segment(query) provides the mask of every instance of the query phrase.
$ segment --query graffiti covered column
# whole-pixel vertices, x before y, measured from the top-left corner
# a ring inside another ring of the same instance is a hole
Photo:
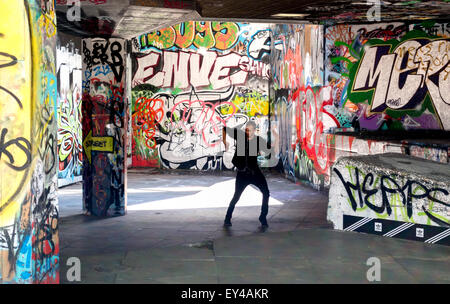
[[[100,216],[122,215],[126,214],[126,150],[127,102],[125,94],[125,83],[126,41],[122,39],[113,39],[93,38],[83,40],[83,102],[82,106],[83,118],[83,191],[84,209],[86,214]]]

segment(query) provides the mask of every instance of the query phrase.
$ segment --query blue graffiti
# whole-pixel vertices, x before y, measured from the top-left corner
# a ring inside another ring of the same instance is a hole
[[[17,258],[16,263],[16,283],[32,283],[32,248],[31,239],[30,235],[26,235],[24,239]]]
[[[270,53],[271,42],[272,36],[272,31],[269,29],[263,29],[265,30],[260,30],[255,33],[251,38],[248,44],[247,51],[248,56],[254,60],[260,61],[261,60]]]

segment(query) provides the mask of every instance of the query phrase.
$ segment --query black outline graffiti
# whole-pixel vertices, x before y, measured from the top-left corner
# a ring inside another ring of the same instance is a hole
[[[54,168],[57,162],[57,141],[54,135],[49,129],[46,125],[50,126],[54,126],[54,117],[50,111],[48,107],[43,107],[40,116],[40,124],[37,133],[41,135],[43,140],[45,137],[45,142],[41,140],[41,144],[38,149],[38,153],[41,160],[46,160],[45,164],[47,168],[45,170],[45,174],[49,174]],[[46,157],[48,154],[49,158]]]
[[[0,56],[3,56],[8,57],[13,60],[4,64],[0,64],[0,69],[5,67],[12,66],[16,64],[17,64],[17,58],[14,56],[10,54],[4,52],[0,52]],[[0,89],[4,91],[9,94],[9,95],[15,99],[21,109],[23,109],[23,106],[19,98],[13,93],[4,87],[0,85]]]
[[[32,249],[34,256],[36,277],[34,279],[35,282],[41,282],[46,279],[48,274],[59,268],[58,266],[52,265],[52,261],[48,261],[54,256],[55,249],[57,249],[59,245],[55,245],[53,241],[53,236],[58,232],[59,226],[59,214],[58,210],[52,202],[54,200],[48,196],[51,192],[51,186],[44,187],[44,190],[40,197],[34,197],[35,203],[32,213],[36,220],[34,229],[35,233],[32,235],[35,237],[32,243]],[[44,245],[45,241],[49,242],[49,246],[52,252],[46,254],[44,251]],[[47,268],[43,273],[41,267],[48,264],[54,266]],[[56,227],[52,227],[53,220],[56,220]]]
[[[18,137],[5,142],[6,135],[9,129],[5,128],[1,130],[0,141],[0,161],[3,154],[7,156],[9,160],[9,163],[6,163],[9,167],[15,170],[20,171],[24,170],[30,165],[31,161],[31,144],[26,138],[22,137]],[[16,166],[12,164],[15,162],[14,156],[7,150],[10,145],[15,145],[25,153],[26,157],[26,162],[21,166]],[[21,143],[22,141],[25,145],[25,146]]]
[[[332,169],[337,175],[344,186],[350,200],[352,209],[356,212],[358,205],[352,192],[352,190],[358,191],[359,207],[361,208],[365,205],[375,212],[378,213],[382,213],[386,210],[387,214],[391,215],[392,211],[388,196],[388,193],[392,194],[399,193],[401,197],[402,204],[407,207],[407,214],[408,218],[412,218],[412,200],[426,198],[434,202],[445,206],[450,207],[450,204],[446,203],[435,198],[430,194],[433,192],[440,192],[445,195],[449,195],[448,191],[444,189],[436,187],[429,189],[424,185],[417,181],[413,181],[408,179],[402,187],[391,177],[383,175],[380,180],[379,189],[368,189],[367,185],[371,187],[374,183],[374,177],[372,173],[367,173],[361,185],[360,180],[358,167],[354,169],[356,182],[352,183],[345,180],[340,172],[335,168]],[[373,204],[369,202],[369,198],[377,193],[380,189],[382,196],[382,204],[379,206]],[[441,226],[445,226],[450,227],[448,223],[438,219],[431,214],[422,206],[423,211],[435,222]],[[421,194],[416,194],[412,192],[413,184],[422,188]],[[387,183],[394,186],[390,188]]]
[[[109,65],[114,75],[117,82],[121,82],[123,76],[124,68],[123,59],[121,54],[122,48],[122,44],[117,41],[113,41],[110,45],[109,39],[106,43],[98,42],[94,42],[92,46],[92,52],[87,48],[85,40],[83,43],[83,47],[84,61],[86,65],[86,70],[90,70],[94,66],[102,64],[106,64]],[[111,61],[108,61],[109,57],[107,53],[108,49],[110,50],[110,56]]]

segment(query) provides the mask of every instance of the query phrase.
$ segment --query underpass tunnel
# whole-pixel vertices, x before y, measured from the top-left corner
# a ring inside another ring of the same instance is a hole
[[[392,242],[392,251],[434,244],[444,256],[450,243],[449,108],[449,2],[398,1],[370,3],[350,1],[293,1],[171,0],[29,0],[5,5],[0,31],[5,46],[0,51],[0,173],[0,283],[68,283],[68,262],[73,256],[88,262],[87,282],[125,282],[133,279],[127,271],[136,270],[144,252],[164,256],[164,249],[179,258],[188,250],[208,250],[207,258],[201,252],[199,260],[210,260],[230,253],[234,240],[242,245],[241,257],[255,249],[268,250],[270,242],[302,249],[312,266],[327,254],[345,256],[347,246],[380,247],[386,237],[411,241],[413,245]],[[246,187],[235,208],[231,226],[223,226],[226,212],[235,192],[238,170],[233,159],[238,147],[232,136],[222,128],[243,130],[254,124],[255,135],[268,145],[256,159],[269,187],[268,227],[261,225],[263,194],[254,184]],[[193,277],[182,273],[170,278],[161,273],[138,278],[157,282],[188,281]],[[355,232],[376,237],[365,239]],[[201,280],[212,279],[207,273]]]
[[[77,130],[80,157],[71,160],[75,167],[66,166],[60,170],[58,195],[59,199],[61,262],[73,256],[81,258],[99,254],[120,254],[124,251],[175,246],[203,246],[218,238],[238,236],[265,232],[258,220],[263,196],[255,186],[248,186],[240,198],[233,215],[234,226],[225,230],[222,225],[227,208],[235,189],[235,172],[232,160],[235,147],[230,137],[231,149],[226,152],[221,136],[221,127],[232,127],[244,124],[251,120],[257,122],[259,136],[278,145],[279,138],[271,139],[268,131],[277,123],[269,121],[269,85],[270,23],[260,23],[253,25],[239,22],[187,21],[149,33],[133,26],[138,23],[148,31],[153,19],[141,9],[129,8],[121,21],[120,36],[127,29],[134,28],[134,36],[129,40],[113,36],[107,39],[102,36],[81,38],[74,35],[83,29],[63,25],[57,50],[62,54],[58,70],[65,81],[59,82],[61,87],[74,88],[79,80],[76,75],[81,74],[82,102],[80,115],[81,129]],[[330,227],[326,220],[326,195],[296,183],[286,185],[279,158],[266,156],[258,158],[270,184],[269,213],[270,231],[289,231],[299,227]],[[178,58],[175,51],[182,42],[185,48],[191,47],[189,58]],[[171,34],[181,32],[186,37],[184,42]],[[77,58],[78,67],[74,67],[72,58]],[[229,75],[224,75],[230,68],[235,70]],[[74,113],[63,110],[70,118]],[[299,204],[299,198],[309,203]],[[241,73],[234,69],[243,66]],[[62,264],[62,273],[67,268]],[[68,134],[61,128],[62,135]]]

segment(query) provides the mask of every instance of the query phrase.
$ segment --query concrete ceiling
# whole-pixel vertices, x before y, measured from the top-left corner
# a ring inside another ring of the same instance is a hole
[[[195,10],[158,7],[132,6],[130,5],[115,29],[114,35],[129,39],[138,35],[146,33],[162,27],[170,26],[180,22],[188,21],[201,17]]]
[[[115,37],[130,38],[153,30],[160,27],[169,26],[180,22],[192,20],[200,17],[195,8],[197,4],[192,0],[80,0],[80,16],[79,20],[71,20],[72,13],[75,9],[73,5],[68,5],[76,0],[56,0],[56,6],[58,30],[68,34],[84,37]]]
[[[450,0],[438,1],[404,0],[403,1],[393,0],[386,1],[378,0],[267,0],[248,0],[244,1],[232,0],[197,0],[197,6],[203,17],[216,18],[234,18],[284,20],[298,21],[319,22],[329,21],[333,23],[339,23],[368,22],[367,15],[368,10],[373,7],[375,2],[379,3],[380,13],[380,21],[389,21],[408,20],[427,19],[431,18],[438,19],[445,19],[450,17]],[[299,16],[273,16],[280,13],[287,14],[299,14]]]
[[[76,0],[56,0],[58,29],[64,33],[84,37],[92,36],[129,38],[167,26],[185,21],[196,20],[232,20],[285,23],[295,22],[332,23],[339,23],[368,22],[367,15],[368,10],[378,1],[380,10],[380,21],[418,20],[425,19],[443,19],[448,20],[450,16],[450,0],[438,1],[431,1],[409,0],[405,1],[359,0],[242,0],[80,0],[80,20],[70,21],[70,12],[74,12],[68,4]],[[275,14],[284,14],[279,17]]]

